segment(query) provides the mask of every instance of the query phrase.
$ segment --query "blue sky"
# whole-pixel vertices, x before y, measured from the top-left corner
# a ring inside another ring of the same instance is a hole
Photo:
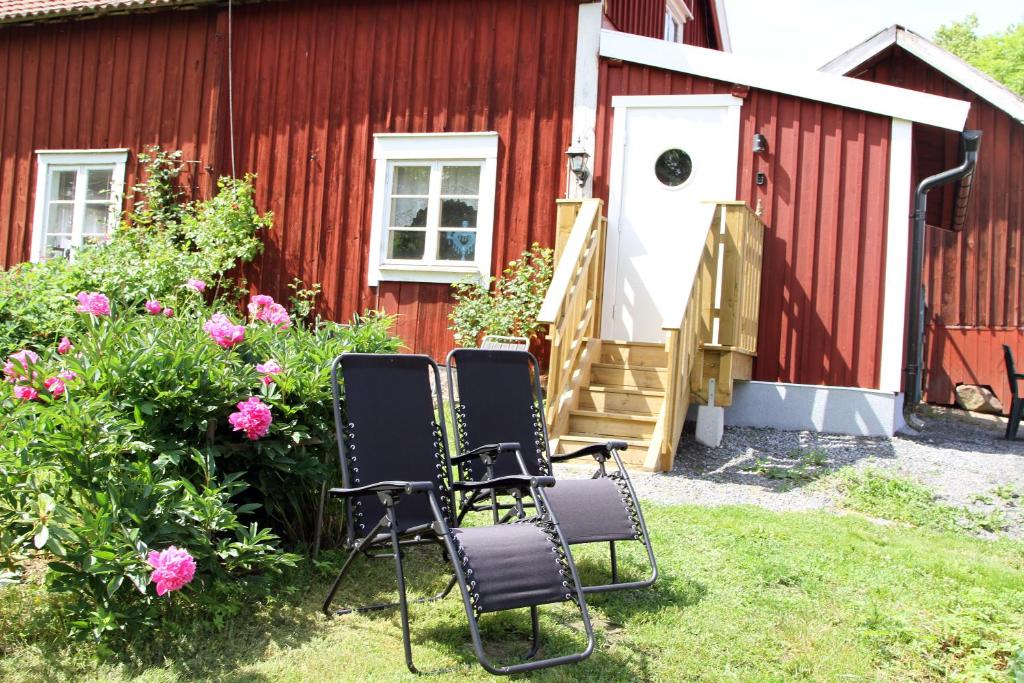
[[[733,51],[739,54],[777,61],[795,62],[805,67],[816,68],[882,29],[897,23],[929,38],[940,25],[961,19],[973,11],[978,17],[982,34],[1002,30],[1012,23],[1024,22],[1024,3],[1019,0],[864,0],[725,0]]]

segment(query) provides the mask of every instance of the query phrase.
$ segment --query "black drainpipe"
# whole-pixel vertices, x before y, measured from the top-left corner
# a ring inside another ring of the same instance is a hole
[[[904,417],[908,424],[919,429],[924,423],[914,414],[922,398],[921,374],[923,363],[924,312],[925,298],[922,289],[922,277],[924,262],[924,247],[926,228],[927,193],[934,188],[959,180],[973,173],[977,160],[982,134],[981,130],[968,130],[961,133],[961,145],[963,152],[963,161],[959,166],[921,180],[916,190],[911,251],[911,265],[909,286],[910,300],[908,315],[908,331],[906,339],[906,357],[907,365],[904,371],[905,385]]]

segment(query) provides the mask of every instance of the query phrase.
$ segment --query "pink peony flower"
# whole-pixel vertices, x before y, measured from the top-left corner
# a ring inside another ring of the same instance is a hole
[[[156,584],[157,595],[161,596],[169,592],[179,590],[193,580],[196,567],[196,563],[187,550],[178,549],[174,546],[171,546],[161,552],[151,551],[148,556],[147,562],[153,569],[151,576],[151,582]]]
[[[24,349],[9,356],[9,360],[5,362],[3,369],[3,373],[5,377],[5,381],[13,383],[23,378],[28,380],[30,366],[38,362],[39,358],[38,354],[28,349]],[[33,378],[37,373],[33,372],[32,374]]]
[[[162,305],[159,301],[154,299],[146,302],[144,306],[147,312],[151,315],[156,315],[160,314],[162,309]]]
[[[79,303],[75,310],[79,313],[86,313],[97,316],[108,316],[110,313],[109,299],[102,293],[87,292],[78,292],[77,298]]]
[[[226,349],[228,349],[240,343],[244,340],[245,332],[244,326],[233,324],[224,314],[216,313],[205,323],[203,328],[217,344]]]
[[[251,440],[257,440],[268,433],[272,420],[270,409],[267,405],[263,404],[259,397],[251,396],[248,400],[237,403],[238,412],[232,413],[228,418],[235,431],[245,431],[247,437]]]
[[[58,345],[57,350],[60,355],[65,355],[73,349],[73,345],[67,336],[62,337]]]
[[[278,326],[283,329],[287,329],[291,324],[290,316],[282,305],[274,302],[273,298],[268,295],[264,295],[259,294],[253,296],[250,303],[247,308],[254,321],[258,320],[270,323]]]
[[[64,394],[66,390],[66,385],[61,377],[57,376],[58,377],[51,377],[44,380],[44,385],[53,397],[58,397]]]
[[[273,376],[283,373],[283,369],[275,360],[271,359],[265,363],[256,365],[256,371],[264,375],[261,379],[264,385],[268,385],[274,382]]]
[[[174,309],[170,307],[167,307],[163,309],[162,313],[165,317],[170,318],[174,316]]]
[[[203,292],[208,284],[204,281],[199,279],[193,278],[189,278],[186,283],[186,287],[192,289],[197,292]]]
[[[58,373],[59,377],[66,382],[71,381],[77,380],[78,376],[74,371],[70,370],[63,370]]]
[[[26,385],[16,385],[13,389],[13,396],[24,401],[30,401],[38,398],[38,391],[33,387]]]

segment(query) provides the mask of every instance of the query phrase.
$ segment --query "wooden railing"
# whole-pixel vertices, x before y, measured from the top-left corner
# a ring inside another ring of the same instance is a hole
[[[588,360],[586,350],[589,341],[599,339],[603,288],[606,233],[606,221],[602,214],[602,201],[595,199],[587,199],[580,201],[559,201],[556,241],[556,267],[537,321],[548,326],[548,336],[551,346],[547,388],[547,421],[553,433],[560,433],[559,429],[568,419],[569,404],[574,387],[578,385]]]
[[[705,349],[716,348],[753,356],[756,350],[764,225],[753,211],[742,202],[722,202],[709,206],[704,214],[708,219],[707,235],[694,272],[688,298],[683,300],[664,326],[669,363],[665,398],[645,464],[646,469],[659,471],[670,470],[691,401],[706,404],[709,397],[703,381],[703,357]]]

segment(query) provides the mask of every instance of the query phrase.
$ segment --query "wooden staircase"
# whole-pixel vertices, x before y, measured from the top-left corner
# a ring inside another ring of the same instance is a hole
[[[595,363],[591,363],[589,379],[580,389],[576,398],[576,407],[569,410],[567,429],[555,445],[558,452],[568,452],[587,445],[613,439],[626,441],[630,447],[622,456],[628,464],[643,465],[657,428],[658,417],[665,400],[665,392],[668,381],[668,355],[663,344],[601,340]]]
[[[689,404],[710,405],[709,380],[715,380],[714,406],[731,405],[734,381],[750,379],[756,347],[763,225],[747,205],[735,201],[709,205],[707,238],[702,253],[694,255],[690,289],[665,325],[665,343],[601,340],[600,319],[603,280],[605,224],[599,199],[579,202],[560,201],[555,273],[539,319],[548,324],[552,350],[547,383],[547,422],[553,449],[558,454],[612,439],[626,441],[630,447],[621,455],[626,463],[657,471],[671,469]]]

